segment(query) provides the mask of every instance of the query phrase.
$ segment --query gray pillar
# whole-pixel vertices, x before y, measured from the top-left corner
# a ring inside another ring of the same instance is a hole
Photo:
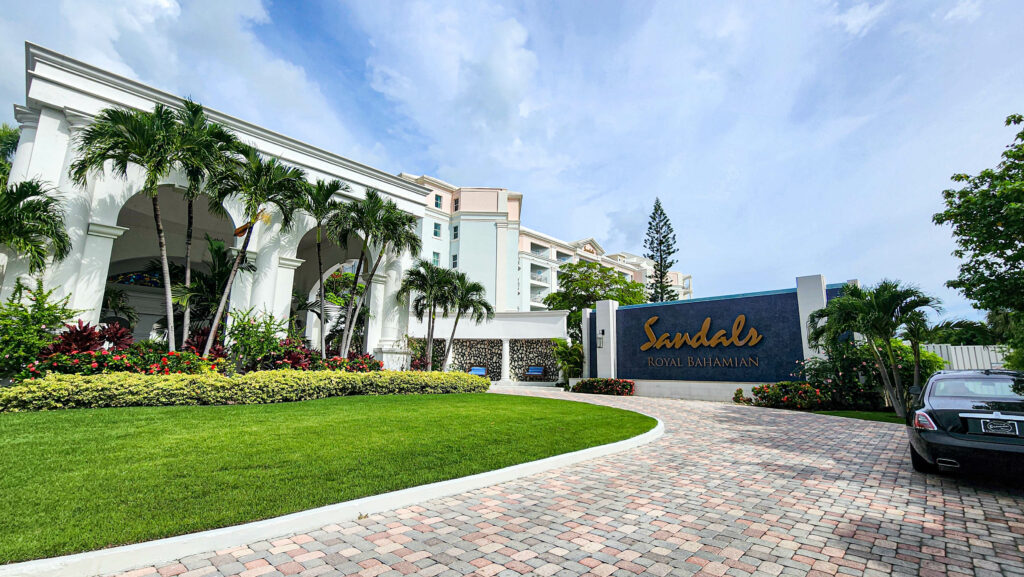
[[[596,333],[594,337],[597,341],[597,378],[616,378],[617,370],[616,345],[616,312],[619,304],[611,299],[596,302]]]
[[[810,275],[796,278],[800,328],[804,358],[807,359],[813,356],[820,356],[820,352],[810,347],[807,341],[808,337],[808,319],[811,313],[824,307],[826,303],[825,280],[824,275]]]

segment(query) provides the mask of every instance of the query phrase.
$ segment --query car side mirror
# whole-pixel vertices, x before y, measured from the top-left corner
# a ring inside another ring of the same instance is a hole
[[[915,396],[919,396],[922,392],[922,388],[919,386],[913,386],[915,387],[911,387],[909,391],[910,395]]]

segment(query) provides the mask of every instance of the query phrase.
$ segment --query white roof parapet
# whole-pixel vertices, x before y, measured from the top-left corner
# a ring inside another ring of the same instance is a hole
[[[31,105],[33,98],[32,85],[37,81],[43,81],[72,91],[81,93],[110,105],[139,108],[138,104],[153,102],[179,108],[183,98],[77,60],[26,40],[26,100]],[[318,161],[379,181],[403,192],[406,199],[422,205],[424,197],[431,192],[427,188],[394,175],[211,108],[205,108],[210,119],[231,128],[243,137],[249,136],[279,146],[286,151],[296,152]],[[140,100],[135,105],[114,99],[110,93],[103,94],[105,88],[123,92]],[[294,158],[285,158],[291,163],[303,165],[322,173],[321,167],[314,167]],[[71,84],[75,77],[86,80],[84,84]],[[44,63],[50,70],[37,70],[38,63]],[[56,105],[44,101],[39,104]],[[81,112],[90,115],[90,110]]]

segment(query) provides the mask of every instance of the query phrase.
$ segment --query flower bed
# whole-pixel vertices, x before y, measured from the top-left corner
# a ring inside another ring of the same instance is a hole
[[[633,396],[635,391],[635,384],[632,380],[621,379],[599,378],[580,379],[571,389],[571,392],[623,396]]]
[[[820,389],[806,382],[792,381],[783,381],[778,383],[756,386],[751,389],[752,397],[745,397],[742,389],[736,389],[733,400],[737,403],[763,407],[799,410],[823,410],[831,406],[831,398]]]
[[[302,371],[285,369],[230,376],[217,373],[148,375],[129,372],[98,374],[88,376],[51,374],[43,378],[0,389],[0,412],[85,408],[142,406],[252,404],[273,403],[355,395],[429,394],[487,392],[490,383],[487,379],[463,373],[375,371],[371,372],[319,371]]]

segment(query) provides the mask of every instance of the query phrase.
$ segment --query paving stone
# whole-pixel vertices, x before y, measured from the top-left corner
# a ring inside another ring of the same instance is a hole
[[[654,443],[633,450],[497,485],[367,517],[276,538],[143,568],[134,575],[266,575],[401,577],[405,575],[512,577],[529,574],[544,577],[665,575],[728,575],[739,577],[862,575],[1024,575],[1024,489],[1003,481],[917,474],[911,470],[903,426],[735,405],[662,399],[585,396],[530,389],[515,394],[572,399],[641,411],[661,418],[667,433]]]

